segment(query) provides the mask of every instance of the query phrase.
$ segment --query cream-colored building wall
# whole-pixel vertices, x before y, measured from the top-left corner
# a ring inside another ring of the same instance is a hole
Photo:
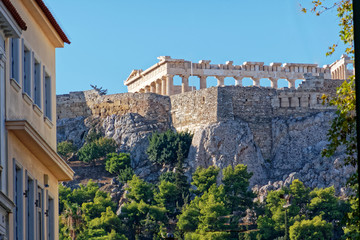
[[[24,189],[26,185],[25,170],[26,170],[29,176],[35,180],[37,180],[37,184],[44,190],[43,199],[44,207],[43,205],[44,210],[48,209],[47,202],[45,198],[46,196],[45,191],[48,191],[49,196],[54,200],[54,215],[57,216],[58,210],[58,181],[54,175],[50,172],[48,168],[44,166],[40,160],[30,151],[28,149],[12,132],[9,132],[8,137],[8,151],[11,157],[8,162],[8,179],[14,179],[14,164],[16,163],[22,170],[22,178]],[[14,234],[15,232],[13,222],[14,224],[14,214],[11,214],[10,217],[9,235],[10,233],[9,239],[14,239]],[[9,198],[15,202],[14,197],[14,182],[9,180]],[[24,226],[23,231],[24,235],[23,239],[26,239],[25,235],[27,231],[27,227],[25,223],[25,217],[27,213],[25,207],[23,207],[23,222],[22,226]],[[58,231],[59,233],[58,224],[58,219],[59,218],[55,217],[54,222],[54,231],[55,239],[58,239]],[[44,222],[44,236],[47,236],[47,225],[46,216],[43,216]],[[44,178],[44,174],[48,174],[48,183],[49,187],[45,187]],[[23,206],[25,206],[26,198],[23,198]]]
[[[6,81],[6,89],[12,89],[8,92],[6,101],[7,105],[7,119],[16,120],[27,120],[49,144],[52,148],[56,149],[56,88],[56,79],[55,75],[56,71],[55,66],[55,46],[43,30],[41,25],[44,24],[36,20],[31,14],[27,7],[31,4],[33,8],[38,8],[35,2],[30,0],[25,0],[21,1],[14,1],[13,4],[27,25],[27,30],[23,32],[21,38],[24,42],[24,46],[30,49],[34,54],[35,59],[40,62],[41,66],[41,111],[37,111],[33,102],[26,101],[26,96],[23,95],[23,59],[21,46],[20,42],[19,80],[19,84],[22,89],[20,91],[16,92],[10,81]],[[44,77],[43,66],[45,66],[45,70],[51,78],[51,112],[52,120],[50,121],[45,120],[44,116],[45,112],[44,105]],[[8,59],[10,59],[10,39],[7,39],[6,46]],[[10,70],[11,64],[8,62],[6,72],[6,79],[10,79]],[[31,82],[31,91],[33,91],[33,79]],[[25,7],[24,2],[28,4]],[[36,14],[41,14],[41,11]],[[33,99],[35,97],[29,96]]]

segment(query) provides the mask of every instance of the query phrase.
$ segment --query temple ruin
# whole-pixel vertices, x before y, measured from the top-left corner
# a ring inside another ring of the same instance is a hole
[[[158,57],[159,61],[158,63],[145,70],[133,70],[124,83],[128,88],[128,92],[137,93],[156,93],[162,95],[172,95],[191,91],[196,88],[189,85],[189,76],[198,76],[200,89],[207,88],[207,77],[215,77],[217,80],[217,86],[224,86],[224,78],[230,77],[235,79],[235,86],[242,86],[242,80],[245,78],[251,78],[254,86],[260,86],[260,79],[265,78],[271,80],[271,88],[278,88],[278,79],[287,79],[289,88],[295,88],[295,81],[299,79],[305,80],[305,75],[309,73],[316,74],[323,74],[325,79],[338,79],[343,80],[354,74],[354,70],[347,68],[354,63],[348,56],[342,55],[340,59],[330,65],[325,65],[321,68],[316,64],[290,63],[273,63],[264,66],[264,62],[245,62],[241,65],[233,65],[233,61],[228,61],[224,64],[210,64],[211,60],[200,60],[198,64],[182,59],[173,59],[169,56],[162,56]],[[179,75],[182,80],[182,85],[174,85],[174,76]]]

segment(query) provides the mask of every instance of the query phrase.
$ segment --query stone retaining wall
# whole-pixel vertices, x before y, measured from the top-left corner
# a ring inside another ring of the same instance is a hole
[[[270,158],[272,146],[272,118],[300,117],[315,113],[334,110],[334,108],[322,104],[321,95],[326,94],[333,96],[337,88],[343,81],[339,80],[324,80],[323,75],[320,74],[316,76],[309,75],[306,80],[296,89],[285,88],[281,89],[254,86],[248,87],[231,86],[215,87],[173,95],[169,97],[151,93],[127,93],[99,96],[96,91],[72,92],[68,94],[57,96],[57,119],[72,118],[91,115],[101,117],[106,117],[114,114],[121,115],[128,113],[137,113],[149,120],[168,123],[180,131],[188,130],[193,131],[199,128],[216,122],[239,119],[248,123],[253,134],[255,142],[261,149],[264,158]]]

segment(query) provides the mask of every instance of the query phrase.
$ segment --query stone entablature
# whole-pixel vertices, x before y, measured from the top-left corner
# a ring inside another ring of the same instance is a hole
[[[298,79],[305,79],[304,74],[310,73],[315,74],[323,74],[325,79],[345,79],[351,75],[354,71],[347,68],[347,64],[352,64],[352,61],[346,55],[342,55],[341,59],[330,65],[325,65],[321,68],[316,64],[286,63],[272,63],[269,65],[264,65],[264,62],[245,62],[241,65],[233,65],[233,61],[227,61],[226,64],[210,64],[211,60],[202,60],[197,63],[195,63],[181,59],[173,59],[169,56],[162,56],[158,58],[160,62],[145,70],[133,70],[128,78],[124,83],[128,88],[128,92],[139,93],[149,92],[169,96],[194,90],[194,87],[189,86],[189,76],[198,76],[201,89],[207,88],[206,77],[213,77],[217,78],[217,86],[224,86],[224,78],[229,77],[235,78],[235,86],[242,86],[242,78],[252,78],[254,86],[260,86],[260,79],[265,78],[270,79],[272,88],[278,88],[277,83],[279,79],[286,79],[289,83],[289,88],[295,88],[295,81]],[[173,78],[176,74],[182,78],[182,85],[178,86],[174,85]]]

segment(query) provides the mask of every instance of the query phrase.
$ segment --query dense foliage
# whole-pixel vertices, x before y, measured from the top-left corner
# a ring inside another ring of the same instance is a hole
[[[112,202],[110,197],[107,193],[100,191],[97,185],[90,180],[86,186],[80,185],[80,188],[72,190],[61,185],[59,185],[60,219],[60,234],[59,239],[63,240],[78,239],[126,239],[124,235],[120,234],[121,230],[120,220],[114,212],[116,209],[116,204]]]
[[[247,167],[241,164],[234,167],[229,166],[223,170],[222,184],[216,185],[216,179],[219,172],[219,168],[209,167],[208,169],[198,168],[194,174],[192,183],[197,189],[195,199],[183,207],[182,212],[178,217],[178,228],[184,235],[186,239],[238,239],[239,235],[236,231],[228,232],[239,229],[238,223],[241,217],[245,217],[245,211],[252,208],[253,193],[249,189],[249,180],[253,174],[247,172]]]
[[[290,239],[329,239],[329,236],[333,236],[337,239],[344,234],[342,228],[344,225],[342,221],[344,215],[349,209],[349,204],[335,196],[335,192],[334,187],[319,189],[316,188],[312,191],[304,186],[299,180],[294,180],[290,187],[285,187],[277,191],[270,191],[267,196],[264,215],[258,217],[258,227],[260,230],[258,237],[262,239],[274,239],[278,237],[284,236],[290,227]],[[319,232],[311,238],[303,238],[309,229]],[[324,234],[324,228],[331,231]],[[290,197],[288,202],[285,196]]]
[[[114,174],[120,174],[121,170],[123,170],[127,168],[131,168],[131,163],[130,154],[126,153],[109,153],[108,155],[107,153],[105,168],[109,173]]]
[[[187,132],[181,132],[179,133],[169,130],[163,133],[153,133],[149,139],[149,145],[146,152],[148,156],[150,161],[160,164],[173,164],[177,162],[178,156],[178,150],[181,144],[183,144],[182,148],[183,152],[180,153],[185,157],[187,157],[191,143],[192,139],[192,135]]]
[[[296,221],[295,222],[290,228],[290,239],[293,240],[300,240],[304,239],[311,240],[322,240],[331,239],[332,235],[332,228],[333,228],[332,224],[323,220],[322,219],[321,215],[317,216],[310,220],[306,220]]]
[[[79,160],[88,163],[94,162],[95,160],[106,157],[107,154],[110,153],[115,152],[116,148],[116,142],[112,139],[104,137],[100,137],[100,138],[94,140],[90,142],[85,143],[79,150],[78,153]]]
[[[189,150],[192,135],[185,133],[174,133],[170,131],[162,134],[154,134],[152,140],[154,144],[149,146],[148,154],[158,157],[163,160],[153,160],[154,164],[166,164],[170,171],[161,174],[157,183],[149,183],[134,174],[131,164],[130,155],[125,153],[115,153],[116,146],[114,140],[101,137],[100,133],[90,132],[83,147],[79,150],[78,155],[90,162],[100,158],[105,158],[105,169],[112,174],[117,175],[121,184],[126,184],[126,200],[118,210],[117,203],[112,202],[109,194],[100,191],[98,186],[91,181],[86,185],[73,190],[60,185],[59,189],[60,233],[60,239],[164,239],[169,232],[174,234],[177,239],[285,239],[327,239],[331,238],[338,239],[346,233],[353,233],[357,231],[341,221],[344,214],[353,214],[348,210],[354,208],[354,201],[349,203],[336,197],[334,187],[309,190],[299,180],[294,180],[290,187],[285,187],[278,191],[270,191],[263,205],[252,202],[255,196],[249,187],[249,181],[252,175],[245,165],[229,166],[223,169],[221,173],[219,168],[212,166],[205,168],[200,167],[192,174],[191,186],[185,174],[184,162]],[[249,232],[249,226],[238,225],[249,212],[258,216],[257,223],[255,218],[248,218],[252,227]],[[285,196],[290,196],[287,201]]]
[[[64,141],[57,144],[57,151],[59,155],[65,159],[68,159],[71,155],[77,151],[77,147],[70,141]]]

